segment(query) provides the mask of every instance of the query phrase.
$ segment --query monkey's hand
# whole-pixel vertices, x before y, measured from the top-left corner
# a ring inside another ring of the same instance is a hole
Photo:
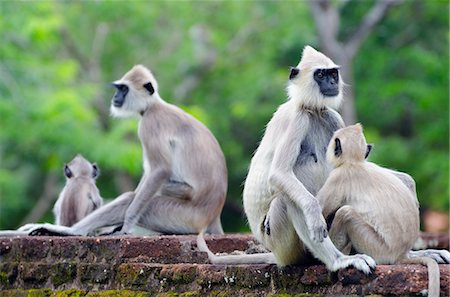
[[[327,225],[325,220],[322,215],[320,206],[317,204],[304,210],[305,220],[308,230],[310,238],[315,242],[322,242],[328,236]]]

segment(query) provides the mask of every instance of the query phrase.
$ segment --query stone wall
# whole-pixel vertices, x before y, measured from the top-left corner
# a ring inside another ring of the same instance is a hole
[[[427,268],[420,265],[379,265],[373,274],[368,276],[354,269],[342,270],[334,273],[328,272],[323,265],[317,265],[305,267],[300,266],[279,268],[274,265],[209,265],[206,254],[196,251],[195,236],[121,237],[43,237],[32,237],[0,238],[0,296],[184,296],[307,296],[316,294],[321,295],[376,295],[419,296],[427,287]],[[207,236],[207,242],[213,252],[230,252],[255,248],[254,238],[247,235],[227,235],[225,236]],[[450,265],[440,265],[441,279],[441,296],[449,296]]]

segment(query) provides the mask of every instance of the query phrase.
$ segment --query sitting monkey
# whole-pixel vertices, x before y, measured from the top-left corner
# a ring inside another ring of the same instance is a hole
[[[390,170],[379,166],[366,160],[373,146],[367,145],[360,123],[337,130],[333,136],[327,149],[327,159],[334,167],[324,185],[318,193],[317,198],[321,204],[324,217],[328,219],[333,218],[329,232],[330,237],[335,246],[345,254],[350,254],[351,250],[369,255],[379,264],[412,263],[420,263],[428,266],[429,282],[429,296],[439,296],[439,266],[433,259],[426,257],[410,257],[409,252],[418,237],[420,221],[419,216],[419,205],[417,199],[404,183]]]
[[[66,178],[66,184],[59,196],[54,206],[55,224],[69,227],[76,223],[102,205],[103,201],[96,186],[95,181],[99,174],[99,169],[96,163],[92,164],[81,155],[77,155],[72,161],[64,166],[64,174]]]

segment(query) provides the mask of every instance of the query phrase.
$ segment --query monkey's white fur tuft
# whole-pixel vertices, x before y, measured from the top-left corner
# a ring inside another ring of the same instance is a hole
[[[290,80],[287,87],[287,92],[290,99],[296,101],[300,107],[308,109],[322,109],[326,107],[329,107],[335,110],[339,108],[343,99],[342,92],[343,94],[343,86],[342,77],[339,75],[339,94],[336,96],[328,97],[321,94],[318,84],[314,81],[313,76],[315,70],[319,69],[340,68],[332,60],[310,46],[306,46],[303,51],[302,57],[297,67],[299,70],[298,76]]]

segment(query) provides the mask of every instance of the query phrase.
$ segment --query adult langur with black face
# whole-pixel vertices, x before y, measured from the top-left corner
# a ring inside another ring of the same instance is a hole
[[[333,271],[352,266],[368,274],[375,266],[375,261],[369,256],[360,254],[348,256],[337,249],[327,235],[327,227],[318,201],[315,196],[324,184],[333,167],[326,161],[326,150],[333,133],[344,126],[341,116],[335,111],[341,103],[343,83],[339,73],[339,68],[331,59],[307,45],[297,67],[291,69],[287,91],[290,99],[280,106],[268,124],[262,140],[251,162],[248,175],[245,183],[243,197],[244,207],[252,233],[270,252],[261,254],[217,256],[210,252],[201,233],[196,240],[201,251],[207,252],[211,263],[276,263],[281,266],[300,263],[308,258],[306,249]],[[414,181],[408,174],[393,172],[395,176],[401,180],[416,196]],[[435,254],[435,260],[441,260],[441,255]]]
[[[121,117],[135,115],[140,116],[138,134],[142,144],[144,173],[136,189],[132,192],[124,193],[113,201],[98,209],[70,228],[48,224],[30,224],[18,229],[33,234],[61,234],[84,235],[93,234],[100,228],[113,225],[123,225],[115,234],[126,234],[131,232],[135,226],[143,227],[153,234],[197,234],[202,230],[214,234],[224,234],[219,217],[226,199],[227,183],[227,171],[224,156],[217,141],[210,131],[200,122],[176,106],[167,103],[159,96],[157,83],[151,72],[142,65],[135,66],[119,80],[113,83],[117,90],[112,100],[111,110],[113,115]]]

